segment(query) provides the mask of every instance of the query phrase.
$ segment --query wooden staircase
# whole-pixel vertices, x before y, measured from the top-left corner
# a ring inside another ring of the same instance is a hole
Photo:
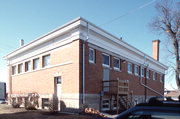
[[[116,96],[116,110],[118,114],[120,110],[125,110],[129,108],[130,101],[129,100],[129,80],[122,80],[116,79],[118,80],[109,80],[103,81],[103,85],[102,87],[103,91],[102,89],[104,95],[107,95],[112,96],[112,95]]]

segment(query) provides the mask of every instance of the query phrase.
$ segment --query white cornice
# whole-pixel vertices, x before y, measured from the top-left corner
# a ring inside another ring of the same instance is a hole
[[[84,29],[79,29],[79,38],[82,40],[87,40],[87,35],[90,35],[89,40],[86,42],[89,42],[93,44],[98,45],[101,47],[107,46],[109,46],[104,48],[108,48],[108,50],[116,51],[118,50],[120,51],[122,47],[124,50],[125,51],[120,53],[126,53],[123,55],[127,56],[127,58],[131,59],[133,58],[132,54],[136,56],[137,57],[133,60],[137,60],[139,59],[141,63],[142,61],[142,56],[143,58],[145,56],[148,60],[150,62],[162,69],[164,70],[168,69],[166,68],[168,67],[159,62],[155,60],[151,57],[134,47],[130,45],[122,40],[116,37],[102,29],[93,24],[86,20],[80,17],[76,18],[78,19],[73,20],[62,26],[40,37],[26,45],[10,53],[4,57],[7,60],[18,55],[19,54],[29,50],[39,45],[49,41],[58,37],[64,34],[67,34],[73,30],[73,29],[82,27],[83,25]],[[89,30],[89,31],[94,32],[109,40],[104,41],[106,40],[102,38],[97,39],[98,37],[92,35],[87,33],[87,25]],[[117,44],[119,45],[118,49],[114,49],[113,46],[113,44]],[[130,54],[128,55],[127,53],[129,52]],[[105,44],[102,43],[104,42]]]

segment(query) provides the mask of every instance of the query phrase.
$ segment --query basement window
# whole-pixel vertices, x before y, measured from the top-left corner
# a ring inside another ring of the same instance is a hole
[[[26,61],[28,62],[25,62],[25,72],[30,71],[30,61]]]
[[[110,56],[104,53],[102,55],[102,65],[108,67],[110,67]]]
[[[102,109],[103,111],[108,110],[110,110],[110,100],[108,99],[103,99],[102,104]]]
[[[15,75],[16,73],[16,66],[12,66],[12,75]]]
[[[22,73],[23,66],[22,62],[21,64],[18,64],[18,73]]]
[[[114,57],[113,62],[114,60],[114,69],[116,70],[120,70],[120,59],[115,57]]]
[[[128,63],[128,73],[131,74],[132,74],[132,63]]]
[[[89,48],[89,62],[91,63],[95,63],[95,50],[91,48]]]

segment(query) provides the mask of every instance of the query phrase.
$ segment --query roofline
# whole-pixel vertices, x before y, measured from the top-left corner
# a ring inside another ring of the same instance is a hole
[[[73,20],[68,22],[65,24],[64,24],[61,26],[57,28],[52,30],[44,35],[43,35],[39,37],[27,44],[22,46],[23,47],[18,48],[15,50],[11,52],[2,58],[5,58],[6,59],[8,55],[10,55],[19,50],[24,48],[25,47],[26,47],[31,44],[38,41],[39,40],[51,34],[64,28],[65,27],[70,25],[71,24],[72,24],[77,21],[83,18],[80,17],[77,17],[77,18]]]
[[[58,31],[59,31],[64,28],[78,21],[83,21],[89,24],[102,32],[115,39],[117,40],[115,41],[120,41],[121,43],[126,45],[127,46],[128,46],[134,50],[128,49],[130,50],[138,54],[138,55],[145,56],[151,61],[161,66],[161,67],[165,69],[169,68],[165,65],[154,59],[150,56],[143,52],[131,45],[115,36],[111,34],[105,30],[99,27],[85,19],[81,17],[78,17],[74,19],[75,20],[70,21],[63,25],[49,32],[44,35],[41,36],[27,44],[17,49],[3,57],[3,58],[7,60],[9,58],[7,57],[18,51],[38,41]],[[79,24],[83,25],[82,23]],[[86,24],[85,27],[87,27]]]

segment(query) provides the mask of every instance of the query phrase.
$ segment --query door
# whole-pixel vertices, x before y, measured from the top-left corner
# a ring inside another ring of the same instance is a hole
[[[58,111],[60,111],[60,104],[61,90],[61,78],[62,77],[58,76],[54,78],[55,80],[55,94],[58,100]]]
[[[108,68],[104,68],[103,71],[103,81],[109,81],[109,76],[110,78],[109,73],[109,69]],[[103,91],[108,92],[109,92],[109,85],[110,87],[109,82],[103,82]]]

